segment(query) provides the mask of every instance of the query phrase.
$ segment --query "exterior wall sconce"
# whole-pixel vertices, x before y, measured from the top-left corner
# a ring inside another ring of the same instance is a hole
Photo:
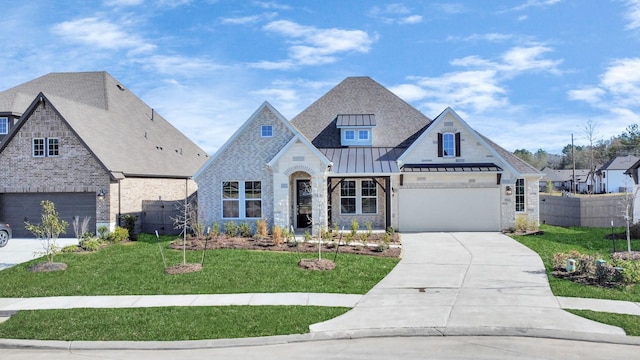
[[[510,186],[506,186],[505,194],[508,196],[511,196],[512,194],[512,187]]]
[[[104,200],[106,195],[105,194],[104,190],[101,189],[98,193],[97,195],[98,199],[102,201],[103,200]]]

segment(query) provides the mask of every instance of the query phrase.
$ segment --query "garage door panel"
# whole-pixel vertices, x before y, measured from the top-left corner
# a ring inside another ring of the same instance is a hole
[[[38,225],[41,221],[41,211],[42,213],[41,201],[48,200],[53,201],[60,218],[68,222],[67,233],[60,236],[69,237],[74,237],[72,223],[74,216],[79,216],[82,220],[86,215],[92,219],[89,222],[89,231],[95,232],[96,202],[96,197],[94,193],[20,193],[14,194],[10,193],[0,194],[0,219],[5,222],[9,223],[12,227],[14,237],[34,238],[33,234],[27,231],[24,226],[25,220]]]
[[[405,232],[430,231],[500,231],[500,188],[464,188],[462,189],[399,189],[399,230]]]

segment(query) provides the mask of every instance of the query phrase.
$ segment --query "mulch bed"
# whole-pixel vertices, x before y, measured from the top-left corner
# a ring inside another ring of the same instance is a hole
[[[180,264],[169,267],[165,269],[165,273],[173,275],[176,274],[183,274],[188,273],[197,272],[202,270],[202,265],[198,263],[194,264],[195,263],[191,263],[189,264]]]
[[[67,268],[67,264],[65,263],[53,262],[42,262],[44,263],[39,263],[32,266],[29,269],[30,272],[49,272],[65,270]]]
[[[335,264],[333,261],[326,259],[301,259],[298,263],[298,267],[309,270],[331,270],[335,268]]]
[[[557,278],[569,280],[576,283],[593,286],[607,288],[613,288],[618,287],[623,285],[622,283],[613,281],[609,281],[599,282],[597,278],[586,274],[570,273],[565,270],[561,269],[557,269],[552,272],[553,276]]]
[[[318,244],[311,242],[304,242],[275,244],[270,236],[260,240],[252,238],[240,237],[229,237],[222,234],[215,238],[209,239],[207,242],[205,238],[193,238],[187,239],[186,246],[187,250],[203,250],[206,244],[207,250],[212,249],[232,249],[255,250],[290,252],[298,252],[309,253],[318,252]],[[336,252],[362,255],[399,258],[402,250],[398,247],[390,247],[381,251],[377,246],[347,245],[341,245],[337,247],[336,243],[329,243],[323,242],[322,247],[322,252],[327,253]],[[367,240],[367,244],[375,245],[382,244],[381,236],[374,234]],[[171,249],[182,250],[183,246],[183,239],[180,238],[173,241],[170,245]],[[394,234],[394,239],[391,244],[399,245],[399,238],[398,234]]]

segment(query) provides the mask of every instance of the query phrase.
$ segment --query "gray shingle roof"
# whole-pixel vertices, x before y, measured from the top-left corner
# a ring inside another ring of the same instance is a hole
[[[532,175],[536,174],[543,175],[539,170],[534,167],[505,149],[501,147],[483,135],[479,133],[478,134],[481,138],[486,141],[488,145],[492,147],[495,151],[521,175]]]
[[[372,135],[373,147],[408,147],[431,121],[431,120],[387,89],[369,77],[348,77],[290,121],[318,148],[336,148],[341,146],[340,139],[340,131],[337,127],[337,115],[342,114],[375,114],[376,125],[373,129]]]
[[[633,166],[640,158],[633,155],[627,155],[625,156],[620,156],[613,159],[604,164],[599,170],[626,170]]]
[[[128,176],[176,177],[191,177],[209,156],[204,151],[106,72],[81,72],[79,73],[52,73],[17,86],[0,93],[0,112],[9,112],[21,115],[37,97],[40,92],[46,97],[82,140],[112,174],[120,172]],[[7,138],[3,145],[9,142],[11,138]]]

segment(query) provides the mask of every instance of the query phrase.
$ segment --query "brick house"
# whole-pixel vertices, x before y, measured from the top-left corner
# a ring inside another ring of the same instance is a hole
[[[543,174],[475,131],[451,109],[447,108],[433,121],[369,77],[351,77],[343,81],[289,122],[266,101],[208,161],[194,176],[199,188],[199,215],[203,223],[248,222],[252,224],[259,218],[267,219],[270,226],[277,225],[302,229],[311,227],[314,235],[321,229],[335,224],[349,228],[352,220],[356,219],[362,227],[369,221],[375,228],[384,229],[391,226],[400,231],[497,231],[515,226],[516,217],[526,217],[529,222],[539,222],[538,182]]]
[[[15,237],[32,237],[23,227],[24,221],[39,222],[41,209],[40,202],[46,199],[53,201],[61,217],[70,222],[74,216],[91,217],[90,230],[94,231],[100,226],[105,225],[112,229],[118,224],[119,214],[140,215],[143,200],[178,200],[194,193],[197,187],[191,176],[208,158],[207,154],[105,71],[76,73],[52,73],[9,89],[0,93],[0,130],[4,121],[9,125],[7,133],[0,141],[0,219],[11,224]],[[66,236],[73,236],[73,229],[69,226]]]

